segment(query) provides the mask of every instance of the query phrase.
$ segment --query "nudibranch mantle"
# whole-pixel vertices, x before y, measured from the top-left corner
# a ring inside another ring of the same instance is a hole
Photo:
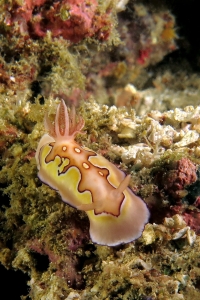
[[[130,181],[130,175],[127,176],[113,164],[100,155],[89,149],[81,146],[74,140],[76,134],[80,132],[84,125],[84,121],[80,116],[77,122],[74,107],[69,112],[63,100],[58,105],[54,125],[46,117],[45,121],[45,126],[48,132],[43,135],[38,145],[35,158],[37,163],[38,170],[38,176],[43,182],[59,192],[63,201],[78,209],[86,211],[90,221],[90,235],[93,242],[104,245],[113,246],[124,243],[130,242],[141,236],[143,229],[149,218],[149,212],[147,207],[143,200],[134,194],[128,186]]]

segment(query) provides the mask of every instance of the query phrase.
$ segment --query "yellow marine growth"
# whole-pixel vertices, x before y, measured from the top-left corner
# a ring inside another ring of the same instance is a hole
[[[138,197],[134,194],[128,186],[130,181],[130,175],[127,176],[114,165],[103,157],[89,149],[81,146],[74,141],[75,135],[80,132],[84,125],[84,121],[81,117],[76,123],[76,117],[74,108],[69,112],[63,100],[58,106],[54,124],[53,124],[46,118],[46,128],[48,133],[44,134],[39,143],[36,153],[37,166],[39,171],[38,175],[41,180],[60,193],[63,201],[78,209],[86,211],[90,221],[90,234],[92,241],[100,244],[112,246],[132,241],[139,238],[149,218],[149,212],[145,203]]]

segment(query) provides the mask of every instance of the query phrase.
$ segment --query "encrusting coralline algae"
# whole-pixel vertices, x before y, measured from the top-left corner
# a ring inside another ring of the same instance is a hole
[[[48,2],[40,1],[3,1],[0,10],[1,33],[0,40],[1,49],[0,68],[0,151],[1,157],[0,182],[2,194],[0,216],[0,262],[6,269],[22,271],[29,276],[28,289],[20,299],[45,300],[85,300],[90,299],[157,300],[198,300],[200,296],[199,286],[200,274],[199,264],[200,248],[200,202],[199,198],[200,158],[200,109],[199,105],[199,75],[187,76],[187,72],[180,71],[178,76],[168,69],[158,72],[155,77],[145,68],[153,66],[167,54],[177,49],[176,19],[167,8],[155,9],[141,1],[88,1],[81,1],[82,7],[75,1]],[[62,98],[69,107],[76,105],[76,112],[85,120],[84,133],[76,136],[76,143],[98,153],[122,171],[131,176],[130,187],[136,195],[144,200],[150,211],[151,217],[140,238],[133,242],[113,247],[99,245],[91,241],[89,233],[89,222],[85,213],[63,203],[57,192],[41,182],[37,175],[35,153],[40,139],[45,132],[44,118],[48,116],[49,122],[54,122],[57,107]],[[59,35],[58,24],[72,25],[77,24],[78,36],[62,27]],[[77,20],[80,14],[82,18],[83,32]],[[55,12],[55,23],[51,23]]]

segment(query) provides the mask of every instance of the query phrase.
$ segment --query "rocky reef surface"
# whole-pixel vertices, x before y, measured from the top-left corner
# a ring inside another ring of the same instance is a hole
[[[168,1],[77,0],[50,1],[44,0],[1,0],[0,11],[0,168],[0,257],[2,277],[14,283],[10,291],[5,288],[7,299],[58,300],[131,300],[166,300],[171,299],[196,300],[200,298],[200,145],[200,108],[199,104],[200,90],[198,44],[193,45],[194,21],[186,31],[182,15],[176,11],[180,1],[173,1],[169,6]],[[146,202],[152,215],[139,240],[115,247],[100,246],[91,242],[89,234],[89,222],[86,214],[63,203],[57,192],[41,182],[37,176],[35,153],[39,140],[45,131],[44,118],[46,114],[53,120],[57,105],[62,98],[70,106],[74,105],[79,115],[85,120],[84,134],[78,135],[76,139],[79,144],[89,148],[104,156],[121,170],[131,175],[131,189]],[[187,0],[182,2],[189,14],[193,15],[195,3],[189,5]]]

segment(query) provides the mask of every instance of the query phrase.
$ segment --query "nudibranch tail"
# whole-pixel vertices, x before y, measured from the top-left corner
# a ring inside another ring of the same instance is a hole
[[[85,211],[89,217],[90,225],[90,235],[93,242],[105,245],[112,246],[133,241],[141,235],[145,225],[148,221],[149,217],[149,211],[144,201],[133,193],[128,186],[130,182],[131,176],[127,176],[113,164],[103,157],[91,150],[83,147],[76,143],[74,139],[76,134],[80,132],[84,125],[84,121],[81,117],[77,118],[73,106],[69,112],[64,102],[62,99],[59,105],[58,105],[53,125],[47,117],[45,119],[45,126],[48,132],[41,139],[38,145],[35,157],[38,169],[38,175],[41,180],[60,193],[63,201],[78,209]]]
[[[123,203],[121,207],[120,214],[118,217],[106,214],[96,215],[94,217],[93,212],[86,212],[89,216],[90,220],[90,234],[92,241],[99,244],[111,246],[115,246],[121,244],[128,243],[139,238],[144,230],[145,225],[148,221],[150,216],[149,211],[145,203],[141,198],[136,196],[128,187],[125,192],[125,198]]]

